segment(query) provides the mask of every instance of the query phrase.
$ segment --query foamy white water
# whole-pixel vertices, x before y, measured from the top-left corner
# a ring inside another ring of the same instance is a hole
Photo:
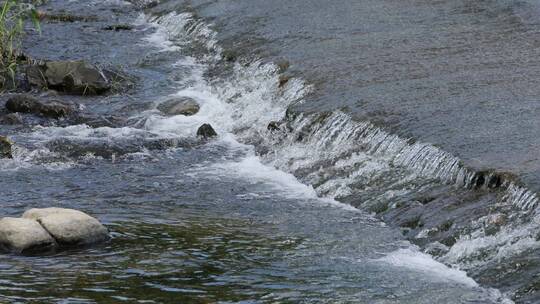
[[[85,139],[109,141],[124,140],[142,140],[150,138],[195,138],[196,129],[203,123],[210,123],[220,135],[214,145],[220,145],[232,150],[241,151],[246,155],[238,160],[219,163],[199,169],[198,174],[213,174],[219,178],[228,177],[267,185],[285,197],[310,199],[322,204],[329,204],[357,212],[355,208],[333,200],[353,195],[360,190],[371,195],[364,202],[388,201],[391,207],[396,205],[400,198],[418,190],[417,182],[420,177],[435,183],[447,183],[466,188],[474,180],[474,173],[461,165],[459,159],[433,146],[421,143],[410,143],[367,122],[355,122],[346,113],[336,112],[326,117],[315,116],[298,116],[289,124],[290,132],[284,128],[274,133],[266,129],[269,122],[282,120],[290,104],[302,101],[310,89],[302,80],[292,79],[283,87],[279,87],[277,66],[256,62],[246,65],[236,63],[232,66],[230,78],[220,81],[206,79],[205,73],[213,62],[218,59],[221,51],[214,40],[215,34],[209,27],[189,14],[171,13],[158,18],[142,17],[142,21],[154,30],[143,42],[155,48],[156,52],[171,52],[179,57],[175,67],[189,69],[189,75],[177,81],[178,91],[172,95],[156,98],[153,109],[138,114],[134,117],[145,122],[143,128],[130,127],[118,128],[90,128],[84,125],[61,128],[57,127],[39,128],[26,137],[28,141],[37,143],[57,138],[68,139]],[[494,249],[493,259],[515,254],[537,246],[537,241],[529,237],[539,227],[527,226],[518,234],[504,230],[494,237],[474,234],[460,238],[442,260],[449,264],[466,265],[485,262],[475,260],[477,253],[487,248]],[[462,271],[450,268],[417,251],[403,250],[391,254],[380,260],[392,265],[426,273],[438,279],[456,282],[472,288],[478,288],[477,284]],[[200,103],[200,111],[194,116],[164,116],[155,108],[169,98],[188,97]],[[537,198],[521,187],[511,187],[506,199],[511,204],[524,209],[535,208]],[[194,41],[205,44],[212,54],[199,59],[181,54],[181,47]],[[243,144],[254,139],[262,141],[260,145],[269,149],[266,154],[256,155],[252,147]],[[299,180],[292,174],[298,171],[306,171],[306,176]],[[23,159],[35,157],[26,153]],[[379,192],[368,192],[383,189]]]

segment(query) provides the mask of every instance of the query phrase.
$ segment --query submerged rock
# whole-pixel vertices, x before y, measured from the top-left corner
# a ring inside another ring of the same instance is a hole
[[[160,1],[156,0],[127,0],[127,2],[129,2],[141,9],[146,9],[154,7],[158,5]]]
[[[279,131],[280,129],[280,123],[276,121],[271,121],[267,126],[267,130],[272,131]]]
[[[10,113],[0,117],[0,124],[7,125],[15,125],[22,124],[23,122],[19,114],[17,113]]]
[[[12,158],[12,143],[7,137],[1,136],[0,137],[0,158]]]
[[[83,61],[48,61],[41,65],[29,67],[27,70],[27,79],[30,84],[35,86],[49,88],[73,94],[89,95],[100,94],[105,92],[111,89],[111,84],[101,69]]]
[[[231,50],[225,50],[222,52],[222,56],[223,60],[227,61],[228,62],[232,62],[236,61],[237,57],[237,53]]]
[[[46,208],[42,209],[30,209],[23,214],[23,219],[28,219],[35,220],[49,232],[59,245],[73,246],[76,245],[86,245],[105,241],[109,239],[108,230],[96,219],[80,211],[71,209],[59,208]]]
[[[164,102],[158,105],[157,108],[159,110],[164,114],[172,116],[177,115],[181,115],[190,116],[195,114],[199,112],[200,107],[198,103],[192,99],[187,97],[182,97],[178,99],[171,99]]]
[[[207,139],[208,138],[216,137],[217,135],[216,131],[213,128],[210,124],[204,124],[200,126],[197,131],[197,136],[200,137]]]
[[[14,112],[40,114],[46,117],[59,118],[67,115],[74,111],[70,106],[57,101],[48,101],[44,102],[40,101],[33,97],[28,95],[18,95],[9,99],[6,103],[6,107],[9,111]]]
[[[278,71],[281,73],[283,73],[288,69],[290,65],[289,61],[283,59],[276,62],[276,66],[278,67]]]
[[[104,27],[103,30],[112,31],[120,31],[124,30],[128,31],[133,29],[133,26],[132,26],[128,24],[114,24],[116,25],[112,25]]]
[[[47,20],[57,22],[94,22],[99,20],[96,16],[84,16],[76,15],[68,13],[64,13],[52,14],[47,12],[39,11],[38,16],[40,20]]]
[[[0,250],[4,252],[23,253],[40,252],[49,251],[57,246],[54,239],[37,221],[30,219],[5,217],[5,218],[0,219]]]
[[[120,116],[112,115],[98,115],[90,113],[79,113],[76,115],[72,115],[70,118],[70,123],[77,124],[85,124],[93,128],[107,127],[116,128],[124,126],[126,123],[126,118]]]
[[[278,87],[281,88],[282,88],[289,82],[290,78],[289,76],[285,75],[280,75],[278,81]]]

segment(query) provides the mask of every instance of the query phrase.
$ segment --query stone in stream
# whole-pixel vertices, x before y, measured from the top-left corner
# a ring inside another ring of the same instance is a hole
[[[57,208],[32,209],[28,210],[23,214],[22,218],[35,220],[49,232],[59,245],[64,246],[86,245],[105,241],[109,239],[108,230],[96,219],[83,212],[73,209]]]
[[[0,158],[12,158],[12,143],[7,137],[1,136],[0,137]]]
[[[22,94],[12,97],[7,101],[5,105],[8,110],[14,112],[40,114],[46,117],[59,118],[67,115],[73,111],[72,107],[57,101],[49,101],[43,102],[31,96]]]
[[[101,69],[84,61],[81,60],[77,61],[48,61],[40,65],[33,65],[27,69],[27,80],[32,85],[43,88],[48,88],[57,90],[72,94],[85,95],[93,95],[103,93],[111,89],[111,83]]]
[[[197,131],[197,136],[206,139],[211,138],[217,136],[217,134],[213,128],[210,124],[204,124],[200,126]]]
[[[225,50],[222,52],[222,56],[223,60],[227,61],[228,62],[232,62],[236,61],[237,57],[237,53],[231,50]]]
[[[46,252],[56,248],[57,245],[54,239],[37,221],[30,219],[5,217],[5,218],[0,219],[0,251],[4,252],[21,253]]]
[[[20,115],[17,113],[10,113],[0,117],[0,124],[5,125],[18,125],[23,123],[23,122]]]
[[[39,65],[31,65],[26,68],[26,79],[29,85],[40,88],[46,88],[47,86],[47,81],[44,74],[44,68]]]
[[[271,121],[267,126],[267,130],[272,131],[278,131],[282,128],[280,128],[280,123],[276,121]]]
[[[157,108],[159,110],[164,114],[172,116],[177,115],[181,115],[190,116],[196,114],[200,108],[198,103],[192,99],[188,97],[181,97],[176,99],[170,99],[158,105]]]
[[[115,25],[110,25],[103,28],[103,30],[112,31],[124,31],[122,30],[128,31],[133,29],[133,26],[128,24],[113,24]]]

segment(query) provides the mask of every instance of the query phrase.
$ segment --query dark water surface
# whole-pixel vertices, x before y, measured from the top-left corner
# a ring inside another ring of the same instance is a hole
[[[51,1],[40,9],[98,16],[98,21],[67,23],[44,22],[41,36],[32,32],[23,43],[30,57],[48,59],[85,59],[106,66],[113,66],[132,76],[135,86],[125,92],[102,97],[54,97],[79,104],[79,110],[107,118],[109,124],[98,126],[22,117],[33,126],[0,126],[1,133],[10,136],[16,144],[13,160],[0,160],[1,216],[17,216],[30,207],[56,206],[80,209],[101,219],[111,231],[113,241],[103,246],[66,251],[46,256],[3,256],[0,262],[0,302],[17,303],[510,303],[538,303],[540,299],[538,189],[539,165],[537,47],[537,7],[532,2],[492,1],[195,1],[164,1],[152,7],[120,1]],[[202,106],[195,116],[165,116],[156,109],[159,104],[176,97],[192,98]],[[211,123],[220,136],[213,141],[202,141],[194,136],[202,123]],[[131,23],[133,31],[103,31],[106,25]],[[288,69],[274,65],[285,58],[291,64]]]

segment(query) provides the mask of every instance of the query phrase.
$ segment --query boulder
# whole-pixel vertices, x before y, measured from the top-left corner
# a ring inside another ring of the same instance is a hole
[[[9,111],[14,112],[27,113],[40,114],[46,117],[59,118],[67,115],[73,111],[73,110],[70,106],[57,101],[50,101],[42,102],[31,96],[22,94],[12,97],[7,101],[5,106]]]
[[[217,136],[217,134],[216,132],[210,124],[204,124],[200,126],[197,131],[197,136],[206,139],[211,138]]]
[[[77,93],[85,95],[102,93],[110,89],[111,85],[100,69],[83,61],[50,61],[45,63],[45,77],[50,88],[57,89],[70,93]]]
[[[4,252],[23,253],[28,253],[49,251],[55,248],[57,244],[53,238],[39,223],[32,219],[14,218],[7,217],[0,219],[0,250]]]
[[[200,108],[198,103],[192,99],[187,97],[180,97],[182,98],[168,100],[158,105],[157,108],[159,110],[164,114],[172,116],[177,115],[181,115],[190,116],[196,114]]]
[[[26,68],[26,76],[28,83],[32,86],[34,86],[40,88],[46,88],[47,86],[47,82],[44,73],[44,68],[38,65],[31,65]]]
[[[88,95],[101,94],[111,89],[111,83],[101,69],[83,61],[48,61],[41,65],[27,68],[27,77],[28,81],[31,85],[53,89],[73,94]]]
[[[7,137],[1,136],[0,137],[0,158],[12,158],[12,143]]]
[[[30,219],[35,220],[45,228],[49,232],[59,245],[66,246],[86,245],[109,240],[108,230],[96,219],[80,211],[71,209],[57,208],[44,208],[42,209],[31,209],[25,212],[22,217],[25,219]]]

